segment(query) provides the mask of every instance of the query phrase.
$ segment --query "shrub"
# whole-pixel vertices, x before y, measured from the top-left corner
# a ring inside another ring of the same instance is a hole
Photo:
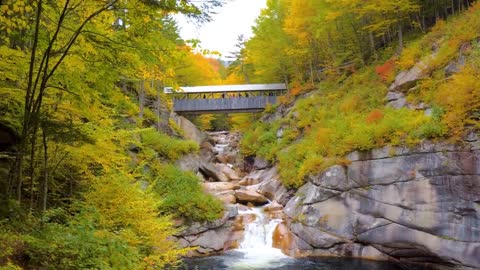
[[[48,223],[39,230],[28,236],[26,242],[26,248],[25,252],[28,257],[28,265],[45,269],[119,269],[124,268],[131,269],[138,268],[140,261],[140,255],[136,249],[129,245],[127,241],[121,238],[118,234],[111,233],[99,237],[96,231],[91,223],[85,223],[68,226],[52,223]]]
[[[190,153],[199,151],[199,145],[192,141],[187,141],[173,138],[165,134],[160,133],[153,129],[146,129],[141,132],[142,141],[143,145],[156,151],[160,156],[173,161],[178,159],[184,155]]]
[[[190,221],[212,221],[221,217],[223,212],[223,206],[221,202],[210,194],[204,193],[197,177],[192,173],[182,171],[172,165],[158,164],[154,168],[155,178],[153,184],[153,191],[159,195],[162,199],[159,209],[162,213],[174,215],[176,217],[183,217]]]

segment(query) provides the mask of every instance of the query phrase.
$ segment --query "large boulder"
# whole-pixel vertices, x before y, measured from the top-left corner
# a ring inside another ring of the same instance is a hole
[[[411,149],[403,147],[387,147],[366,152],[353,152],[348,157],[352,162],[347,166],[334,166],[317,175],[310,176],[307,183],[297,191],[284,208],[288,220],[286,224],[288,231],[283,228],[281,234],[283,240],[276,244],[290,254],[320,256],[325,254],[383,260],[397,260],[429,265],[436,269],[446,266],[450,269],[473,269],[480,268],[480,168],[480,150],[475,150],[473,141],[460,145],[452,145],[428,142]]]
[[[236,172],[231,168],[228,165],[220,163],[216,163],[218,164],[215,164],[215,167],[222,173],[230,180],[239,180],[240,178]]]
[[[201,162],[199,169],[199,171],[203,173],[206,177],[210,178],[214,181],[228,182],[229,180],[227,176],[216,168],[213,164],[206,162]]]
[[[416,85],[417,81],[424,78],[428,75],[427,73],[429,65],[428,66],[429,61],[435,57],[435,55],[432,55],[427,59],[418,63],[408,71],[404,71],[399,73],[389,88],[390,91],[402,91],[407,90],[411,88]]]
[[[213,194],[226,191],[232,190],[236,189],[236,185],[234,183],[226,182],[206,182],[201,184],[203,185],[203,186],[206,191]]]
[[[264,196],[254,191],[248,190],[236,190],[235,192],[235,196],[239,202],[244,203],[251,203],[255,205],[262,205],[268,203],[268,199]]]

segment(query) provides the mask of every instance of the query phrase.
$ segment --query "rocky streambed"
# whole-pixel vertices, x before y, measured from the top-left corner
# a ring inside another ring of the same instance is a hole
[[[208,141],[203,142],[201,154],[204,159],[200,160],[188,157],[181,162],[181,166],[193,169],[204,180],[203,185],[206,191],[220,198],[225,204],[226,211],[224,217],[214,222],[192,224],[178,237],[182,245],[199,247],[192,256],[203,256],[219,254],[239,247],[245,236],[245,230],[257,217],[247,213],[253,207],[270,203],[263,211],[269,220],[280,220],[273,233],[272,245],[291,257],[337,257],[399,262],[405,264],[436,269],[480,269],[480,142],[476,133],[466,134],[464,143],[454,144],[426,142],[414,148],[398,147],[387,147],[365,152],[354,152],[347,156],[351,164],[334,166],[319,174],[310,176],[303,187],[297,190],[288,190],[281,184],[276,167],[260,159],[242,159],[238,154],[239,133],[212,133]]]
[[[220,199],[225,205],[225,214],[221,219],[211,222],[188,224],[186,229],[177,237],[181,246],[198,248],[189,255],[194,256],[204,256],[218,254],[233,249],[239,248],[245,237],[245,230],[249,224],[253,223],[259,217],[251,212],[256,207],[269,205],[261,209],[266,215],[265,225],[271,220],[283,219],[283,206],[293,194],[282,186],[275,168],[271,168],[266,161],[259,159],[244,159],[240,157],[238,145],[241,137],[239,133],[217,132],[208,134],[208,139],[202,142],[200,156],[188,156],[179,162],[181,168],[194,171],[203,180],[202,184],[206,192],[210,193]]]

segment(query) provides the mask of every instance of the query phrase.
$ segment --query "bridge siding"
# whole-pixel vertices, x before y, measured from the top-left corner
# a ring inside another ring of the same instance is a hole
[[[258,97],[243,97],[216,99],[174,99],[174,111],[179,113],[184,112],[213,112],[244,111],[257,111],[265,109],[267,104],[275,104],[277,100],[277,96],[262,96]]]

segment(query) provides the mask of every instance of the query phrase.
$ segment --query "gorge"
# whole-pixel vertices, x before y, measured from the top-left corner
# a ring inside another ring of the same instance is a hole
[[[205,165],[198,166],[195,170],[207,180],[203,185],[206,190],[228,204],[227,213],[222,220],[204,225],[197,224],[187,229],[181,239],[185,246],[198,246],[196,255],[206,256],[218,255],[211,258],[188,260],[188,265],[195,265],[203,269],[217,265],[218,269],[281,269],[294,269],[303,263],[329,265],[329,258],[341,257],[393,262],[421,269],[474,269],[480,267],[480,244],[478,239],[480,190],[479,180],[480,174],[480,141],[475,133],[468,134],[463,145],[427,142],[413,148],[401,147],[386,147],[364,152],[358,151],[350,153],[347,157],[352,163],[342,166],[336,165],[319,174],[310,176],[306,184],[295,191],[284,187],[280,181],[276,167],[258,158],[243,160],[239,158],[238,142],[241,135],[236,133],[219,132],[208,134],[205,146],[210,147],[210,161],[216,163],[209,166],[218,170],[205,174]],[[352,262],[363,263],[374,269],[392,269],[393,265],[381,266],[371,262]],[[298,260],[292,258],[325,258],[317,262]],[[188,158],[178,163],[189,163],[193,163]],[[248,265],[243,268],[236,263]]]

